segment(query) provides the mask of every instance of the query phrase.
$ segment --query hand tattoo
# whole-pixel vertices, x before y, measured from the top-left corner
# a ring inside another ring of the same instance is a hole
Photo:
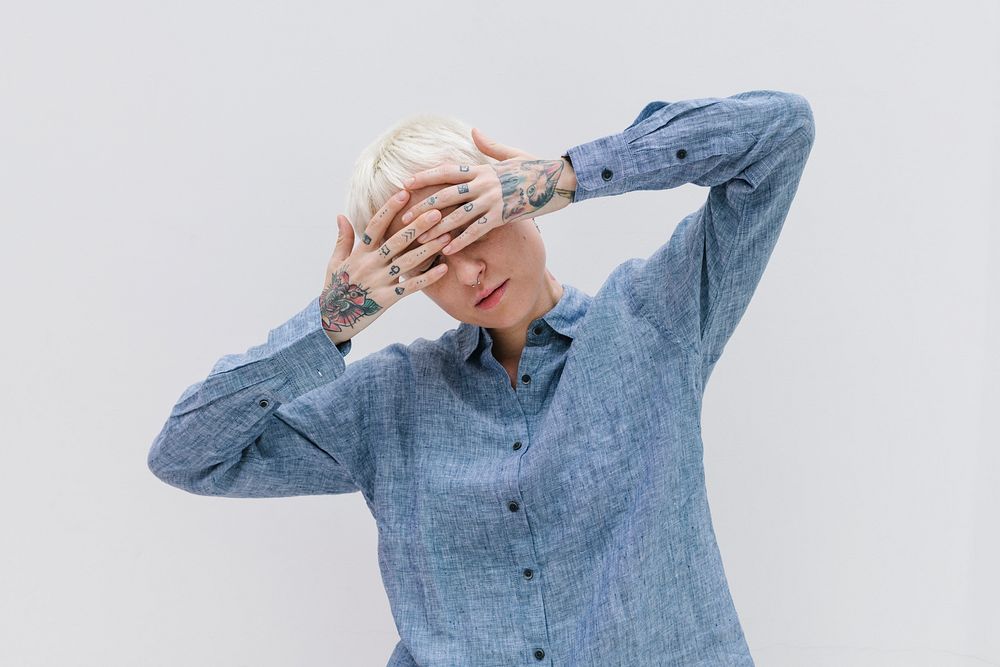
[[[352,327],[362,316],[371,315],[380,310],[381,306],[368,296],[368,290],[357,284],[351,283],[348,272],[342,267],[331,276],[331,280],[321,295],[320,306],[323,328],[328,331],[339,332],[345,327]]]
[[[526,217],[545,206],[555,194],[566,197],[568,191],[555,187],[565,166],[564,160],[524,160],[508,165],[501,164],[493,166],[501,183],[504,204],[502,218],[504,223],[522,217]],[[572,193],[567,197],[572,200]]]

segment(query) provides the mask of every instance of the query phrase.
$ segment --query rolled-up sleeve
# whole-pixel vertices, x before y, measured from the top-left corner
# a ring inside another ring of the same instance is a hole
[[[575,202],[639,190],[671,189],[689,182],[711,188],[704,205],[682,219],[666,242],[646,258],[626,261],[628,270],[616,274],[627,282],[621,289],[632,299],[636,310],[668,336],[702,355],[704,383],[747,307],[772,252],[796,192],[815,137],[813,114],[807,99],[798,94],[759,89],[724,98],[701,98],[673,102],[655,101],[647,104],[626,130],[568,149],[577,179]]]

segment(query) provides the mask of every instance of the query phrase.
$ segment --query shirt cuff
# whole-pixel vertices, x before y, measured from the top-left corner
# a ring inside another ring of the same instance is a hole
[[[331,381],[342,374],[346,367],[345,357],[351,351],[352,343],[351,339],[336,344],[330,339],[322,325],[318,298],[313,298],[309,304],[283,326],[288,336],[278,350],[276,356],[276,361],[284,376],[288,378],[294,396],[298,396]]]
[[[629,190],[627,183],[637,172],[636,165],[623,133],[617,133],[570,148],[565,154],[569,156],[576,175],[577,187],[573,203],[596,197],[623,194]]]

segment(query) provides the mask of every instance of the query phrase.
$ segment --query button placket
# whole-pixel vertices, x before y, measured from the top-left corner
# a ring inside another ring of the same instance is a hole
[[[506,461],[507,474],[502,478],[502,487],[496,488],[504,530],[509,534],[512,566],[507,576],[514,578],[519,589],[518,596],[522,606],[517,612],[526,626],[536,630],[525,635],[523,648],[532,654],[536,651],[542,651],[543,659],[545,654],[542,647],[548,640],[546,614],[546,604],[542,594],[538,554],[535,550],[534,540],[521,485],[521,454],[527,455],[529,422],[520,401],[511,391],[511,412],[508,426],[521,419],[525,427],[524,431],[515,427],[508,441],[512,453],[518,453]],[[542,321],[531,325],[527,331],[529,339],[534,339],[534,330],[539,328],[541,337],[547,339],[551,333]],[[527,349],[520,363],[531,365],[531,357],[537,350]],[[526,372],[520,379],[530,381],[530,376]]]

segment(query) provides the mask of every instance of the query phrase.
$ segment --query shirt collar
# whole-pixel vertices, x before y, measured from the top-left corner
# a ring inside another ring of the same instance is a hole
[[[543,315],[530,323],[529,329],[535,326],[543,320],[556,331],[570,338],[574,338],[577,328],[587,311],[592,297],[583,291],[568,284],[562,283],[563,293],[556,305]],[[484,340],[488,333],[480,326],[462,322],[457,329],[457,344],[459,353],[463,360],[468,360]]]

